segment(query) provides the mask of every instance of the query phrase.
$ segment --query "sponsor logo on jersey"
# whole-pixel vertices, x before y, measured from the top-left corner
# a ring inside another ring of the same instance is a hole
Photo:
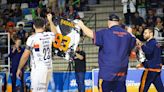
[[[39,44],[35,44],[34,47],[35,51],[39,51]]]
[[[71,22],[63,19],[61,19],[60,24],[63,25],[63,24],[67,26],[75,28],[73,27],[75,27],[74,23]]]

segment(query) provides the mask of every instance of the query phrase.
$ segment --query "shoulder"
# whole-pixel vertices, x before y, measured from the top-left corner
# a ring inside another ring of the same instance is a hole
[[[81,55],[85,55],[85,52],[81,50],[80,53]]]
[[[95,32],[97,33],[103,33],[107,31],[107,30],[111,30],[108,28],[102,28],[104,29],[99,29],[99,30]]]
[[[30,36],[29,35],[28,39],[34,39],[36,35],[37,34],[34,34]]]
[[[152,39],[146,43],[149,45],[156,46],[157,43],[158,45],[158,42],[154,39]]]
[[[34,41],[35,38],[36,40],[36,34],[34,34],[30,36],[27,38],[27,43]]]
[[[52,32],[44,32],[44,34],[52,36],[54,36],[56,35]]]

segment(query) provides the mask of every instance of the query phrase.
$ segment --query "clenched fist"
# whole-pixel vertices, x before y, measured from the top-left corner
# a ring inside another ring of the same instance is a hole
[[[50,14],[47,14],[47,19],[49,22],[52,21],[52,14],[48,13]]]

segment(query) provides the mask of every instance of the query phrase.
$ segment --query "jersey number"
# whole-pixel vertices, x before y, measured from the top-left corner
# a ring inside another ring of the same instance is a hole
[[[67,36],[63,36],[62,34],[56,34],[55,41],[53,45],[54,47],[60,49],[64,51],[67,51],[68,49],[69,44],[71,39],[69,39],[71,38]]]
[[[44,58],[44,60],[50,59],[50,54],[49,56],[50,50],[49,46],[48,48],[43,48]]]

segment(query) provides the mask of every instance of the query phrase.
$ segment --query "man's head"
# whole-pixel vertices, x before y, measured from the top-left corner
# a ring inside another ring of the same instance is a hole
[[[21,39],[17,38],[15,40],[15,45],[16,47],[20,47],[21,43]]]
[[[147,28],[144,30],[144,34],[143,35],[145,40],[149,40],[149,39],[153,38],[154,34],[154,29],[150,27],[151,28]]]
[[[108,27],[110,28],[115,25],[119,25],[119,20],[120,20],[118,16],[114,14],[112,14],[109,16],[108,23]]]
[[[80,51],[80,46],[78,45],[76,49],[76,51]]]
[[[37,29],[44,29],[45,27],[45,22],[43,18],[36,18],[35,20],[34,18],[33,25],[34,28],[37,32]]]
[[[154,14],[153,10],[151,9],[148,10],[148,15],[151,16],[155,15]]]
[[[19,25],[19,30],[23,30],[23,26],[24,28],[23,24],[19,24],[18,27]]]

